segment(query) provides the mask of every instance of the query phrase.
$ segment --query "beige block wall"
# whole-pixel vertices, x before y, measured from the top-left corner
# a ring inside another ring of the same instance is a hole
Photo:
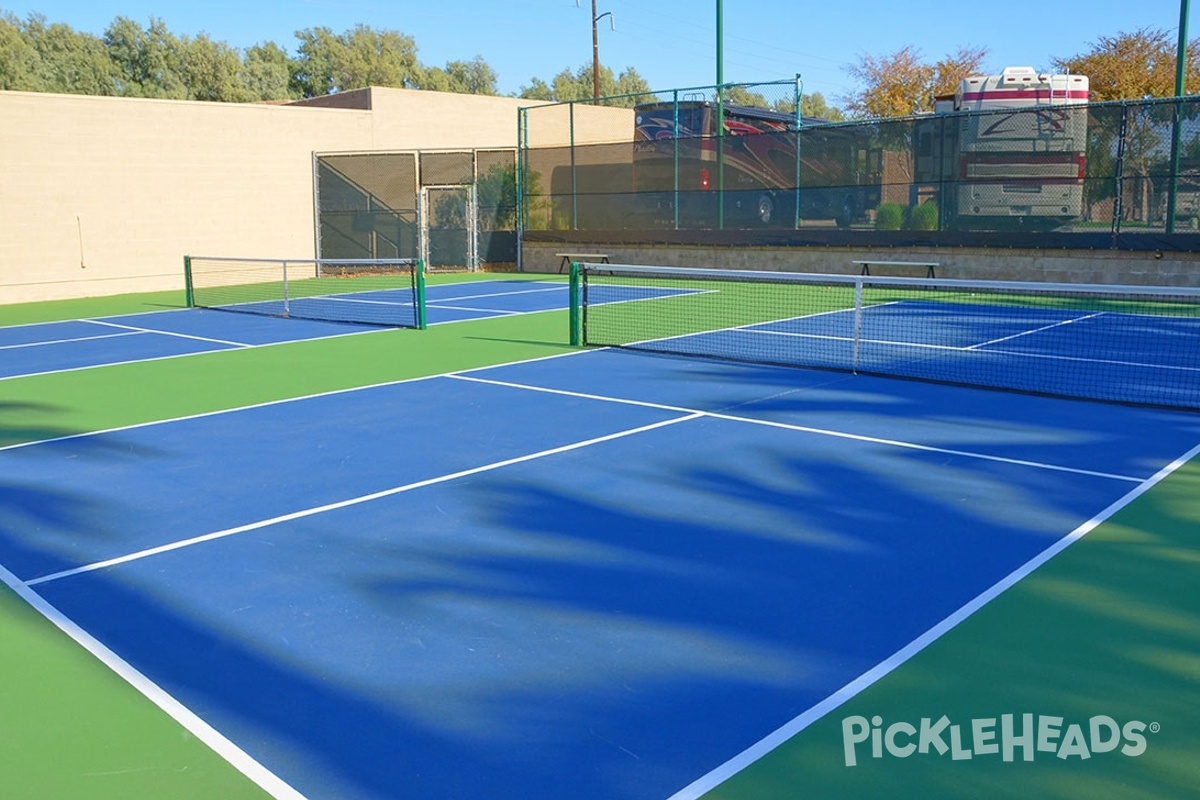
[[[634,113],[632,109],[595,106],[584,101],[571,104],[553,104],[542,107],[532,107],[525,113],[528,127],[525,145],[532,148],[565,146],[571,144],[580,145],[622,142],[632,142],[634,131]]]
[[[518,108],[529,101],[374,88],[341,107],[228,104],[0,92],[0,310],[5,303],[181,288],[183,255],[310,258],[314,255],[313,152],[516,146]]]
[[[870,259],[937,263],[936,276],[955,279],[1036,281],[1041,282],[1200,287],[1200,253],[1142,252],[1098,250],[1041,250],[954,248],[939,249],[915,247],[880,250],[846,247],[685,246],[658,244],[618,244],[590,241],[579,237],[570,242],[522,242],[522,270],[529,272],[557,272],[562,262],[557,254],[567,252],[607,254],[612,263],[837,274],[857,274],[861,268],[852,262]],[[923,269],[876,267],[871,274],[914,276],[924,276]]]

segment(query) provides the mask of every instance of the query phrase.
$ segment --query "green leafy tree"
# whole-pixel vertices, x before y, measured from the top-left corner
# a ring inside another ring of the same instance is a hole
[[[292,88],[296,95],[307,98],[330,94],[339,89],[336,79],[337,65],[341,57],[338,51],[342,48],[337,36],[327,26],[296,31],[295,36],[299,41],[297,58],[293,61]]]
[[[725,102],[736,105],[741,105],[762,108],[769,108],[770,106],[765,96],[760,93],[749,91],[745,86],[737,85],[727,87],[725,94]]]
[[[226,102],[248,102],[255,99],[242,79],[242,61],[241,54],[224,42],[216,42],[203,34],[194,39],[180,39],[180,48],[182,55],[180,73],[185,86],[187,99]]]
[[[801,112],[805,115],[836,121],[842,121],[846,118],[844,113],[839,108],[829,105],[822,93],[818,93],[805,94],[801,96]]]
[[[331,29],[323,27],[303,30],[296,33],[300,43],[293,76],[293,87],[300,96],[312,97],[372,86],[418,88],[422,74],[414,39],[394,30],[376,30],[366,25],[359,25],[343,34],[335,34]]]
[[[335,75],[338,81],[338,90],[380,86],[407,88],[418,88],[421,71],[413,38],[393,30],[378,31],[361,24],[341,36],[344,48],[340,51],[342,60]]]
[[[187,89],[183,74],[183,43],[171,33],[160,19],[151,18],[150,26],[144,29],[137,23],[127,17],[117,17],[105,31],[104,43],[115,68],[116,93],[122,96],[156,98],[186,99]]]
[[[0,17],[0,90],[23,91],[45,91],[40,79],[40,55],[24,35],[21,21],[10,13]]]
[[[629,66],[617,76],[615,88],[615,95],[638,95],[616,104],[630,107],[642,102],[648,102],[655,99],[651,94],[651,87],[643,77],[638,73],[634,67]]]
[[[566,68],[556,75],[549,84],[539,79],[534,78],[531,86],[521,88],[520,97],[528,99],[563,102],[593,100],[594,88],[592,66],[589,62],[574,72]],[[601,65],[599,72],[600,97],[613,99],[605,101],[605,105],[617,107],[632,107],[640,103],[654,100],[647,83],[631,66],[615,77],[611,69]]]
[[[78,93],[94,95],[110,95],[115,93],[115,71],[103,43],[98,37],[74,31],[71,27],[60,23],[48,24],[43,15],[30,15],[24,27],[24,37],[38,53],[35,82],[41,91],[60,93]]]
[[[835,122],[845,121],[845,114],[839,109],[829,105],[821,92],[801,95],[801,111],[804,116],[816,117]],[[795,102],[787,99],[775,102],[772,107],[778,111],[789,114],[795,114]]]
[[[498,95],[497,85],[498,79],[497,73],[479,55],[469,61],[452,61],[447,63],[444,69],[435,67],[426,69],[419,83],[419,88],[429,90],[482,95]]]
[[[247,49],[243,57],[239,78],[250,100],[255,101],[293,99],[297,96],[292,92],[291,85],[292,63],[286,52],[278,45],[272,42],[252,46]]]
[[[115,93],[114,70],[103,43],[98,37],[76,32],[64,24],[49,24],[43,15],[32,14],[23,22],[10,14],[0,18],[0,88],[18,90],[61,93],[111,94]]]
[[[542,101],[554,101],[554,91],[552,87],[540,78],[532,78],[529,86],[520,88],[519,97],[526,99]]]

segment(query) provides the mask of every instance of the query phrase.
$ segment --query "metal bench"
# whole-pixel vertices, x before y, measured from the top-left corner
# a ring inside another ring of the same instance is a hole
[[[935,268],[941,265],[939,262],[924,262],[902,261],[876,260],[856,260],[851,263],[861,266],[861,275],[871,275],[870,267],[888,267],[922,269],[926,270],[926,277],[935,278]]]

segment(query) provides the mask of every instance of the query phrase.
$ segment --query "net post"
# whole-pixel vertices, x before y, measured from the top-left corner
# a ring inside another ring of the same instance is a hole
[[[426,300],[425,277],[424,263],[422,259],[417,259],[414,266],[415,276],[415,295],[414,300],[416,315],[416,325],[418,330],[425,330],[427,326],[426,317]]]
[[[290,317],[290,303],[288,277],[288,263],[285,259],[282,263],[282,283],[283,317]]]
[[[857,375],[860,355],[863,308],[863,278],[859,275],[854,282],[854,322],[853,341],[852,372]]]
[[[571,262],[570,266],[569,283],[569,341],[571,346],[577,347],[582,345],[581,326],[581,298],[580,287],[581,270],[579,262]]]
[[[189,308],[195,308],[194,288],[192,272],[192,263],[190,255],[184,255],[185,289],[186,306]]]

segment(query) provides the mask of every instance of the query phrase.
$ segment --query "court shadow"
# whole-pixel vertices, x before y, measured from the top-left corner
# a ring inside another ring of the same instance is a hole
[[[1200,767],[1191,755],[1200,744],[1200,730],[1195,711],[1200,705],[1200,596],[1194,591],[1194,566],[1200,555],[1199,529],[1200,465],[1191,464],[979,611],[878,684],[871,686],[727,783],[713,797],[758,800],[785,795],[801,777],[814,796],[850,796],[876,800],[962,797],[965,784],[978,797],[1125,797],[1133,786],[1142,797],[1191,797],[1200,783]],[[949,763],[934,753],[907,759],[861,757],[853,770],[846,767],[841,723],[852,716],[880,717],[884,724],[948,718],[963,729],[967,749],[973,749],[966,732],[977,718],[987,727],[1004,714],[1011,715],[1018,735],[1031,723],[1066,731],[1078,725],[1083,749],[1057,751],[1062,742],[1052,735],[1047,749],[1029,753],[1019,745],[1014,758],[976,754],[972,762]],[[1122,734],[1112,750],[1093,732],[1092,719],[1105,717],[1143,737],[1144,748]]]
[[[104,465],[133,460],[151,461],[162,454],[144,443],[134,443],[120,433],[93,436],[49,421],[63,409],[51,403],[0,402],[0,563],[23,579],[79,565],[79,555],[98,542],[122,540],[121,525],[117,520],[132,513],[136,498],[113,496],[101,482],[70,482],[55,464],[78,465],[89,462],[98,468],[92,475],[104,475]]]
[[[63,408],[49,403],[0,401],[0,448],[27,442],[41,441],[74,434],[79,432],[48,422],[35,421],[44,418],[50,418],[62,412]],[[15,422],[18,417],[21,421]]]
[[[812,442],[772,444],[773,433],[733,454],[719,435],[698,431],[612,452],[606,465],[578,461],[522,470],[523,475],[479,477],[461,491],[429,498],[429,507],[404,507],[404,534],[361,555],[374,566],[357,570],[360,594],[381,614],[395,620],[423,620],[445,655],[429,665],[443,677],[426,691],[458,710],[457,726],[482,729],[505,751],[532,735],[553,738],[564,765],[613,778],[578,795],[590,798],[667,796],[884,660],[1048,545],[1067,519],[1082,519],[1080,508],[1058,501],[1061,484],[955,465],[936,472],[952,491],[932,493],[909,476],[935,469],[921,456],[888,457],[811,447]],[[498,661],[466,672],[453,654],[473,649]],[[1022,506],[1045,523],[1025,528],[1010,511]],[[595,730],[612,746],[595,749],[580,733]],[[620,753],[636,753],[639,765]]]

